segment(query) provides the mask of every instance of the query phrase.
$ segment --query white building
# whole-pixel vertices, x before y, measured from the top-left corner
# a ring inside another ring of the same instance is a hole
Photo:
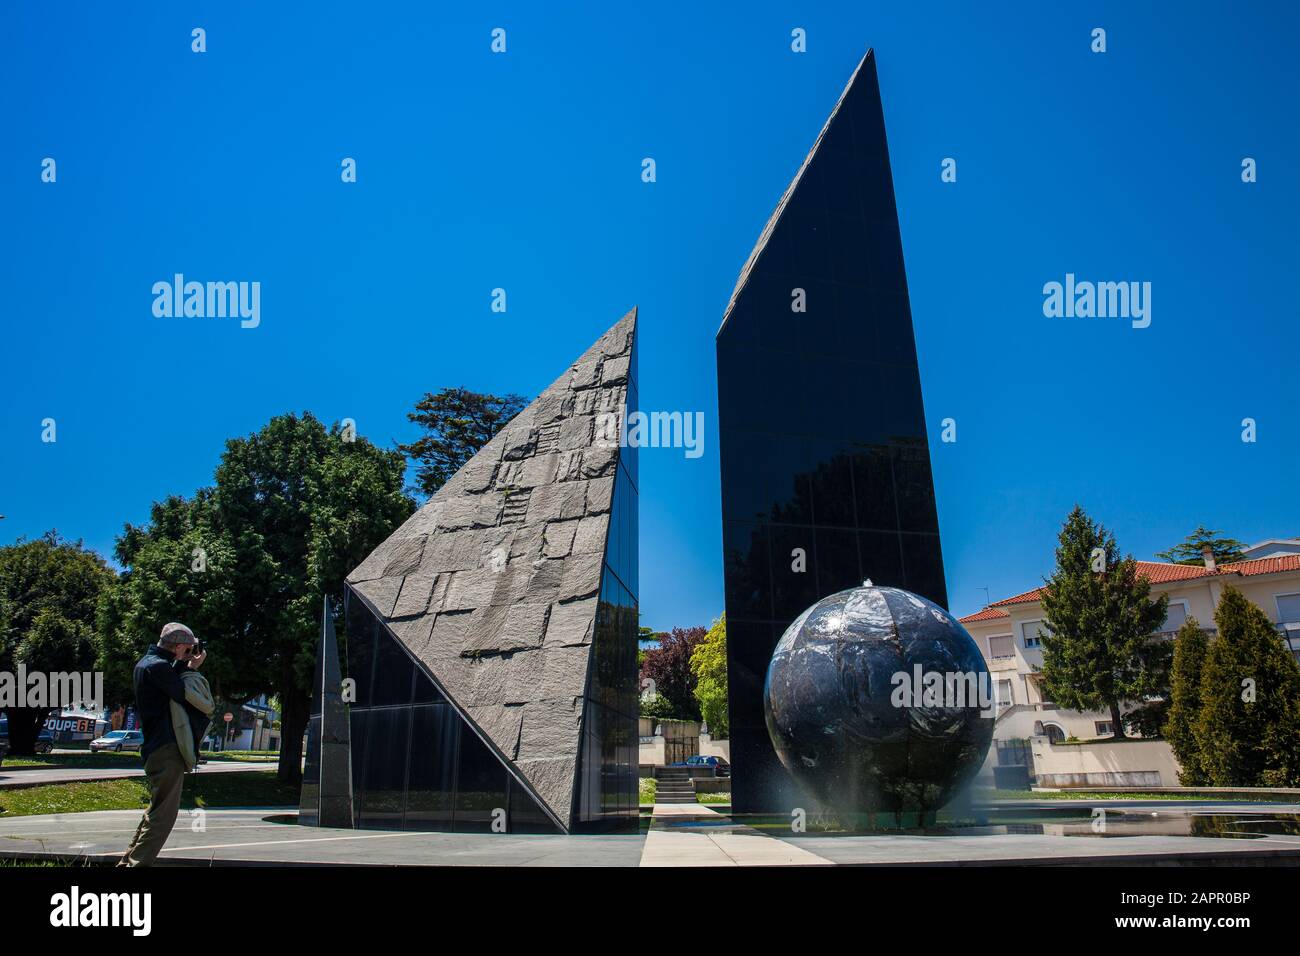
[[[1113,730],[1109,712],[1082,712],[1059,708],[1046,697],[1041,674],[1042,656],[1040,632],[1046,629],[1039,588],[991,604],[984,610],[961,619],[983,652],[994,685],[998,709],[994,741],[1026,740],[1040,734],[1057,741],[1073,736],[1081,740],[1109,736]],[[1268,540],[1247,550],[1269,555],[1217,566],[1210,557],[1209,567],[1138,561],[1139,573],[1151,582],[1153,595],[1167,594],[1169,598],[1168,616],[1159,634],[1170,637],[1190,615],[1208,630],[1214,628],[1214,610],[1226,584],[1236,588],[1266,613],[1287,638],[1294,654],[1300,659],[1300,539]]]
[[[1289,538],[1285,539],[1270,539],[1245,548],[1242,553],[1245,559],[1257,559],[1271,557],[1279,557],[1300,554],[1300,538]]]

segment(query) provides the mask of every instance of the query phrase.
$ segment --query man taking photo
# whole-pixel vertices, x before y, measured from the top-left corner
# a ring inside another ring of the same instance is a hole
[[[184,775],[190,768],[178,745],[172,704],[186,705],[186,685],[184,677],[187,670],[198,671],[208,655],[187,626],[173,622],[164,626],[157,644],[150,647],[133,669],[137,711],[141,719],[144,741],[141,749],[151,801],[119,866],[147,866],[153,864],[171,832],[178,814]]]

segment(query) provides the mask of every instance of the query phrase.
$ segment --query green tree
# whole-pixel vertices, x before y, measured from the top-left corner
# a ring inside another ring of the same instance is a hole
[[[1167,691],[1168,671],[1172,650],[1168,642],[1151,639],[1166,617],[1167,597],[1151,600],[1149,582],[1137,574],[1137,564],[1131,556],[1121,557],[1114,536],[1076,505],[1060,532],[1054,573],[1045,583],[1041,600],[1049,632],[1042,634],[1044,683],[1052,700],[1072,710],[1110,710],[1114,739],[1125,738],[1122,703],[1163,695]]]
[[[95,670],[95,614],[100,592],[113,581],[114,573],[99,555],[84,548],[81,542],[68,542],[52,531],[35,540],[19,539],[15,544],[0,548],[0,671],[14,672],[20,663],[30,671],[83,673]],[[49,712],[49,708],[7,708],[11,752],[15,755],[32,755],[41,725]]]
[[[729,734],[728,688],[725,613],[714,621],[702,641],[693,648],[690,659],[690,667],[696,679],[694,694],[704,721],[709,727],[711,735],[716,738],[726,738]]]
[[[1226,586],[1214,613],[1218,636],[1209,643],[1201,673],[1200,694],[1202,705],[1194,730],[1204,777],[1213,786],[1300,786],[1300,666],[1266,615],[1237,589]]]
[[[223,526],[210,489],[201,489],[190,500],[175,495],[152,505],[149,524],[141,526],[128,525],[116,543],[115,556],[125,570],[114,586],[103,592],[98,609],[99,633],[98,668],[104,672],[109,706],[133,702],[132,672],[136,662],[168,621],[183,621],[209,647],[210,655],[203,669],[215,692],[246,701],[260,692],[264,649],[248,640],[250,610],[245,599],[250,582],[276,574],[274,564],[267,553],[246,548],[246,556],[257,563],[242,565],[229,529]]]
[[[363,438],[350,439],[336,425],[328,429],[310,413],[279,415],[253,435],[228,441],[210,489],[202,489],[191,499],[171,498],[154,506],[148,527],[127,527],[118,542],[119,561],[128,566],[120,592],[101,602],[101,617],[116,633],[103,662],[118,672],[155,640],[163,623],[180,619],[211,647],[206,670],[216,694],[235,705],[261,693],[278,695],[281,711],[280,780],[295,784],[301,777],[301,747],[310,705],[309,694],[324,595],[341,600],[343,578],[411,514],[414,504],[402,491],[405,462],[399,452],[382,450]]]
[[[422,427],[424,434],[413,442],[397,446],[416,467],[417,485],[424,495],[431,496],[448,480],[511,419],[527,405],[527,399],[515,393],[499,396],[475,392],[461,387],[443,389],[436,393],[427,393],[407,416],[410,421]]]
[[[653,687],[655,692],[672,704],[670,713],[655,715],[687,720],[700,720],[700,714],[694,695],[695,678],[691,668],[691,655],[696,646],[704,639],[706,632],[703,627],[680,628],[675,626],[670,632],[662,634],[659,646],[646,652],[640,671],[640,686],[644,688]]]
[[[1242,560],[1244,544],[1236,539],[1221,537],[1222,531],[1207,529],[1201,524],[1181,543],[1164,552],[1157,553],[1157,557],[1176,564],[1205,566],[1203,548],[1208,545],[1217,564],[1229,563]]]
[[[1207,779],[1201,765],[1199,746],[1194,732],[1201,708],[1200,687],[1203,667],[1209,643],[1208,637],[1195,618],[1188,617],[1175,635],[1171,676],[1170,702],[1163,734],[1168,741],[1181,767],[1179,779],[1183,786],[1205,786]]]
[[[639,626],[637,659],[638,673],[644,664],[647,651],[642,645],[649,642],[656,641],[660,637],[649,626]],[[643,716],[651,716],[644,713]]]
[[[663,695],[657,694],[642,696],[640,703],[639,716],[658,719],[673,719],[678,716],[677,710],[669,699]]]

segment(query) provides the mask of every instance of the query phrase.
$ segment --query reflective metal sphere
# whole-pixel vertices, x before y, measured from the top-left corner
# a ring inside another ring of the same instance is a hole
[[[874,822],[875,813],[917,811],[926,817],[944,805],[979,771],[993,734],[995,708],[988,671],[973,638],[947,611],[911,592],[866,584],[821,599],[790,625],[774,651],[763,690],[767,728],[775,750],[788,771],[847,827]]]

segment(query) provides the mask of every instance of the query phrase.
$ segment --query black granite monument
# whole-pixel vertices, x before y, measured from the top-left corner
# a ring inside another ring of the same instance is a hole
[[[773,650],[790,623],[820,598],[864,581],[904,588],[945,607],[947,601],[920,381],[874,55],[866,53],[745,263],[716,339],[734,810],[787,812],[798,798],[768,739],[762,689]]]

